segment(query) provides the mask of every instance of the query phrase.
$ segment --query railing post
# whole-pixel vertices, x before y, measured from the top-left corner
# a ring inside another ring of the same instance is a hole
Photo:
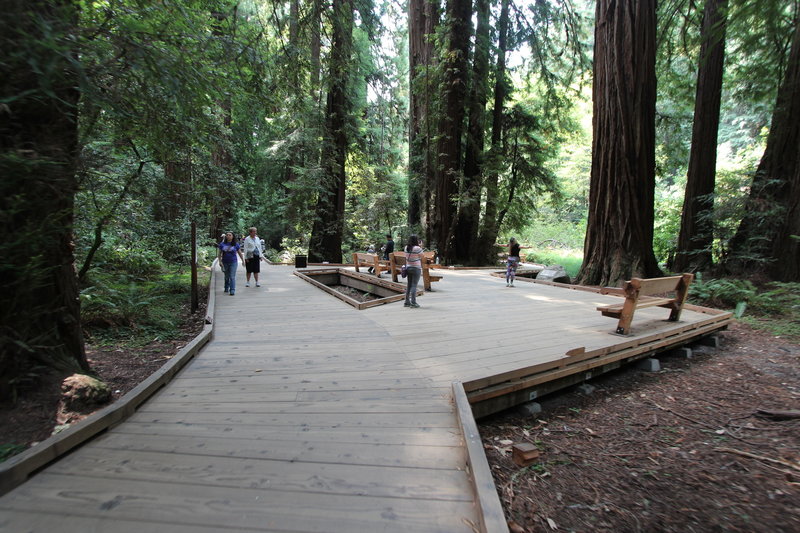
[[[194,313],[199,309],[199,292],[197,270],[197,253],[196,230],[196,224],[193,220],[191,223],[191,258],[190,262],[191,270],[191,312]]]

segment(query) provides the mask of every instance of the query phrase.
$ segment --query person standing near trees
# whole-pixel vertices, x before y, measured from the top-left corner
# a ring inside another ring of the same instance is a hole
[[[507,266],[506,277],[507,287],[514,287],[515,274],[520,260],[520,249],[529,248],[528,246],[521,246],[514,237],[511,237],[507,245],[499,244],[497,246],[507,246],[508,248]]]
[[[422,272],[422,265],[421,260],[423,251],[420,245],[419,238],[415,235],[410,235],[405,248],[406,256],[407,287],[404,307],[420,308],[416,301],[417,286]]]
[[[394,247],[395,243],[394,242],[391,234],[387,234],[386,237],[387,241],[383,248],[383,260],[389,260],[390,254],[394,252]]]
[[[257,235],[257,228],[252,226],[249,230],[249,235],[244,239],[244,244],[246,275],[246,287],[250,287],[250,279],[252,274],[256,287],[260,287],[259,277],[260,271],[260,263],[263,257],[263,249],[260,238]]]
[[[235,293],[235,280],[238,263],[238,259],[243,257],[240,250],[240,245],[236,238],[232,232],[227,232],[219,246],[221,257],[222,270],[224,274],[224,292],[229,293],[232,297]]]

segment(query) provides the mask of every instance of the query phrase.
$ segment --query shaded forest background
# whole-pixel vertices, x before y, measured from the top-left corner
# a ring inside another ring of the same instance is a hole
[[[496,243],[513,236],[533,246],[532,260],[570,264],[579,283],[613,285],[631,277],[686,271],[767,281],[800,282],[800,38],[797,2],[772,0],[640,1],[409,0],[402,2],[355,0],[308,1],[138,0],[10,0],[0,16],[3,55],[0,82],[0,216],[4,230],[0,264],[0,394],[10,394],[44,367],[90,370],[83,349],[89,324],[147,332],[168,320],[142,315],[165,292],[181,293],[190,253],[189,224],[201,227],[201,245],[212,245],[222,231],[258,226],[274,260],[303,252],[312,261],[338,262],[391,234],[401,241],[416,232],[445,264],[486,265],[497,261]]]

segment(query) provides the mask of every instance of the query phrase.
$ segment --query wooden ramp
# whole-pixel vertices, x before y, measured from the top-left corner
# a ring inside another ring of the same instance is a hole
[[[399,302],[359,311],[292,275],[288,267],[267,267],[262,288],[246,288],[240,274],[236,297],[217,292],[214,338],[172,382],[122,423],[36,474],[0,499],[0,531],[212,532],[217,531],[328,532],[465,532],[506,530],[471,417],[467,416],[452,381],[464,382],[472,403],[488,413],[546,383],[612,364],[669,346],[725,326],[720,313],[686,310],[678,323],[664,322],[665,309],[647,309],[637,312],[631,338],[611,335],[616,322],[596,313],[595,306],[615,301],[615,297],[518,281],[512,289],[486,271],[446,271],[435,292],[419,297],[420,309],[405,308]]]

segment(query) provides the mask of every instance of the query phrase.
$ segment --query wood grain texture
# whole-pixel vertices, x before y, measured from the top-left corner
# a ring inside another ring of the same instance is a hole
[[[452,391],[452,381],[470,382],[470,396],[483,386],[489,396],[504,386],[523,386],[532,379],[529,370],[548,365],[560,376],[568,359],[579,369],[597,359],[646,349],[649,343],[668,343],[696,327],[720,327],[714,312],[687,307],[680,322],[664,322],[663,309],[638,310],[628,339],[609,334],[610,324],[594,308],[621,301],[615,296],[527,282],[511,289],[488,271],[451,270],[436,292],[425,296],[417,310],[394,303],[359,311],[318,290],[281,267],[265,267],[262,273],[262,288],[244,287],[243,278],[234,298],[217,293],[213,339],[177,376],[127,419],[0,498],[0,529],[12,531],[131,531],[141,522],[140,529],[166,532],[205,531],[346,532],[360,531],[443,532],[502,531],[502,516],[496,512],[499,502],[488,474],[472,485],[463,427],[471,425],[458,418]],[[474,449],[477,442],[474,427],[470,438]]]

